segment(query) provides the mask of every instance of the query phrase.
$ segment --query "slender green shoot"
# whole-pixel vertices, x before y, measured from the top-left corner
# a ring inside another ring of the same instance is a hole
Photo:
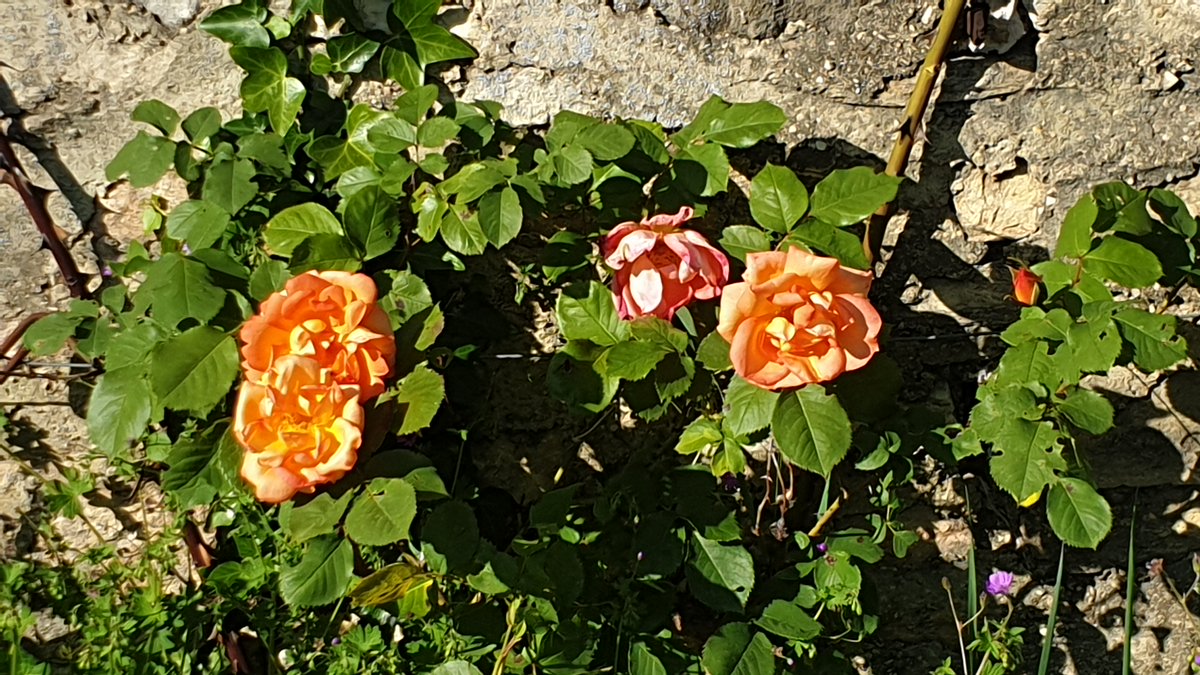
[[[1124,627],[1124,639],[1122,659],[1122,675],[1132,675],[1132,638],[1134,630],[1134,605],[1136,598],[1135,531],[1137,520],[1136,495],[1135,501],[1132,509],[1128,544],[1126,589]]]
[[[972,644],[978,641],[978,621],[980,613],[979,602],[978,576],[976,560],[976,552],[973,536],[972,543],[968,551],[967,609],[967,614],[970,618],[970,639]],[[964,483],[964,492],[967,521],[969,525],[973,519],[969,489]],[[968,672],[975,672],[974,652],[969,652]]]
[[[1060,553],[1052,603],[1048,619],[1039,662],[1038,675],[1045,675],[1049,672],[1050,658],[1057,621],[1057,616],[1061,593],[1064,563],[1065,543],[1060,546]]]

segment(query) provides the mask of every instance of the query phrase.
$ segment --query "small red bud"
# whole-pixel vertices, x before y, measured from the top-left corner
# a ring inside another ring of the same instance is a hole
[[[1040,283],[1043,279],[1026,267],[1012,270],[1013,284],[1013,298],[1020,304],[1026,306],[1033,306],[1037,304],[1040,293]]]

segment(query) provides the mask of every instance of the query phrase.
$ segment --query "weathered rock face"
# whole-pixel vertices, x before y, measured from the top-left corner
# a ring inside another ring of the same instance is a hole
[[[990,45],[1007,47],[1013,34],[1026,34],[1002,53],[955,48],[921,134],[887,245],[890,258],[877,292],[895,335],[910,339],[1004,325],[1015,313],[1006,301],[1006,256],[1036,261],[1053,241],[1065,210],[1095,182],[1126,179],[1139,186],[1172,185],[1200,212],[1200,3],[1196,0],[1024,0]],[[883,160],[940,16],[937,0],[473,0],[446,16],[481,56],[450,84],[465,97],[500,101],[514,124],[545,124],[557,110],[653,119],[671,128],[683,125],[711,93],[733,100],[771,99],[791,116],[778,156],[812,182],[834,166]],[[102,169],[136,130],[128,115],[139,101],[154,97],[185,111],[211,104],[236,115],[240,75],[221,43],[197,30],[194,22],[221,0],[4,0],[0,7],[0,109],[20,121],[13,133],[35,150],[21,156],[37,183],[62,190],[51,197],[52,214],[70,237],[98,230],[97,202],[124,213],[102,220],[117,245],[137,232],[142,195],[125,187],[110,190]],[[1167,486],[1158,499],[1185,502],[1198,459],[1195,378],[1189,373],[1149,379],[1114,374],[1097,385],[1118,400],[1120,433],[1089,444],[1102,486]],[[0,191],[0,331],[6,332],[28,311],[60,306],[67,294],[14,193]],[[888,348],[916,373],[915,389],[941,392],[974,379],[984,338],[894,344]],[[68,458],[86,451],[86,429],[63,406],[21,408],[16,417],[50,435],[39,446]],[[34,507],[36,483],[0,461],[0,537],[22,547],[16,515]],[[883,626],[903,626],[915,613],[946,619],[943,593],[926,569],[909,565],[898,572],[932,593],[927,599],[898,593]],[[928,644],[928,630],[891,635],[878,672],[903,672],[890,666],[909,656],[933,664],[957,646]],[[962,558],[953,537],[972,532],[949,507],[926,523],[945,560]],[[66,386],[12,381],[0,388],[3,402],[64,403]],[[1069,670],[1109,673],[1112,663],[1088,661],[1088,625],[1069,635]],[[1149,648],[1172,653],[1139,657],[1144,663],[1186,664],[1186,639],[1170,639]],[[547,435],[536,462],[572,461],[577,447]],[[1176,607],[1161,592],[1141,614],[1176,613],[1152,625],[1187,627]],[[85,236],[72,247],[87,273],[98,269]],[[505,428],[519,442],[521,434],[545,435],[545,419]],[[997,566],[1028,563],[1005,542],[995,553]],[[1119,550],[1085,560],[1096,569],[1121,566]],[[1039,564],[1040,582],[1054,576],[1042,557]],[[1019,0],[991,0],[995,9]]]

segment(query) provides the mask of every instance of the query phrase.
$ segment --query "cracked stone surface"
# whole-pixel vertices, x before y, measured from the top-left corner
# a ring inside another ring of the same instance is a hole
[[[1045,256],[1065,212],[1092,184],[1125,179],[1139,186],[1171,186],[1200,212],[1200,3],[1195,0],[1028,0],[1015,15],[1026,35],[1003,54],[956,46],[921,132],[886,246],[891,256],[877,292],[896,337],[972,332],[972,339],[897,342],[888,349],[917,376],[919,390],[938,392],[947,407],[978,374],[980,353],[995,353],[997,342],[974,330],[1002,327],[1016,315],[1007,294],[1006,257],[1035,262]],[[652,120],[678,127],[714,92],[730,100],[768,99],[791,117],[776,153],[811,183],[832,167],[865,162],[881,166],[937,24],[938,0],[475,0],[446,12],[447,22],[479,49],[481,58],[447,78],[461,96],[500,101],[513,124],[545,124],[557,109]],[[106,184],[103,168],[138,126],[127,119],[136,102],[155,97],[185,112],[208,104],[237,115],[240,74],[219,42],[194,27],[220,0],[8,0],[0,5],[0,107],[20,120],[37,153],[21,151],[23,163],[40,186],[61,188],[49,204],[86,273],[98,270],[86,232],[101,205],[116,212],[104,218],[117,245],[138,231],[140,206],[149,193]],[[1192,372],[1147,377],[1119,370],[1094,383],[1116,404],[1119,432],[1083,442],[1100,485],[1110,488],[1121,533],[1137,486],[1148,556],[1163,557],[1174,579],[1187,579],[1190,551],[1200,547],[1197,477],[1200,383]],[[1019,614],[1035,651],[1056,560],[1042,511],[1020,510],[975,486],[972,494],[1004,517],[968,528],[957,500],[921,504],[909,516],[931,538],[912,553],[918,564],[886,563],[871,573],[898,592],[884,600],[882,631],[869,655],[876,672],[926,672],[958,646],[928,640],[953,631],[938,578],[946,574],[960,586],[964,541],[992,542],[981,565],[1027,570],[1032,581]],[[1113,536],[1097,553],[1071,553],[1065,629],[1056,640],[1060,672],[1114,672],[1110,646],[1121,637],[1111,611],[1114,570],[1124,570],[1123,536]],[[0,330],[7,331],[29,311],[63,306],[68,295],[13,193],[0,191]],[[0,401],[31,435],[30,445],[69,461],[87,450],[84,423],[70,411],[71,393],[61,384],[14,380],[0,387]],[[1184,673],[1197,639],[1161,581],[1141,579],[1134,671]],[[0,557],[33,544],[19,517],[39,507],[36,482],[0,457]],[[528,446],[534,465],[574,461],[579,445],[530,423],[547,447]],[[522,449],[521,430],[506,426],[516,440],[496,439]],[[62,523],[84,545],[92,533]],[[1200,344],[1200,331],[1184,326],[1193,344]],[[603,443],[588,438],[605,461]]]

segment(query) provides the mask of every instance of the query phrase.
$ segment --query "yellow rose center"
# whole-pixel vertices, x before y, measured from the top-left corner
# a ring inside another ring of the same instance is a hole
[[[785,353],[791,350],[791,342],[795,336],[797,331],[796,327],[789,321],[786,318],[777,316],[770,321],[766,328],[766,333],[770,336],[772,344],[780,351]]]

